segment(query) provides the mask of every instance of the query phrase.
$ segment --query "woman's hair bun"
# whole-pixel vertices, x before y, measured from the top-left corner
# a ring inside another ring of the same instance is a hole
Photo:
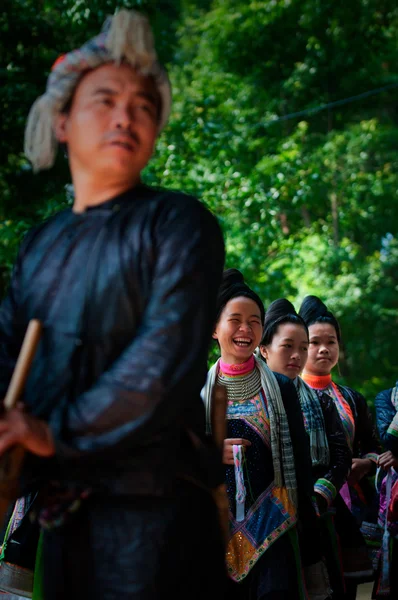
[[[306,323],[308,327],[315,323],[330,323],[335,328],[338,341],[340,342],[341,336],[340,326],[334,314],[328,309],[326,305],[319,297],[313,295],[309,295],[304,298],[299,311],[299,314]]]
[[[316,319],[329,313],[328,309],[324,302],[318,297],[314,295],[309,295],[304,298],[299,311],[300,316],[308,323],[309,321],[313,322],[315,318]]]
[[[250,298],[257,304],[260,310],[262,324],[264,320],[265,310],[261,299],[245,282],[243,274],[237,268],[229,268],[224,271],[218,294],[216,316],[216,321],[217,323],[224,308],[229,300],[241,296]]]
[[[233,268],[228,268],[230,269],[226,269],[223,273],[222,280],[222,285],[233,285],[237,283],[245,283],[243,274],[237,269]]]
[[[280,318],[287,315],[297,315],[296,311],[293,305],[290,301],[285,298],[280,298],[273,301],[269,306],[266,312],[266,321],[272,321]]]

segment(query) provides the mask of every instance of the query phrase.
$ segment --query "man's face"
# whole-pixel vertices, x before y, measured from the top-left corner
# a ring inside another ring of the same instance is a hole
[[[160,98],[152,79],[138,73],[129,66],[111,63],[102,66],[86,74],[78,85],[74,95],[70,111],[66,114],[60,115],[56,124],[56,131],[59,141],[67,144],[72,175],[81,173],[94,174],[101,181],[121,181],[132,184],[136,182],[142,169],[146,166],[153,152],[158,129],[158,119],[160,108]]]

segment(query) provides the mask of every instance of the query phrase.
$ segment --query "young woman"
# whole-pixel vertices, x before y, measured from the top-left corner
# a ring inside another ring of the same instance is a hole
[[[214,404],[214,392],[220,387],[227,392],[227,418],[223,457],[225,465],[230,514],[230,537],[226,558],[231,587],[227,594],[228,599],[273,600],[296,600],[308,597],[302,578],[302,562],[310,564],[318,562],[320,558],[319,546],[316,540],[310,547],[312,555],[300,556],[297,532],[298,518],[302,522],[309,538],[317,536],[316,517],[311,498],[312,488],[309,451],[301,412],[294,387],[288,379],[281,375],[273,375],[266,365],[253,355],[261,339],[264,317],[264,308],[259,296],[245,284],[242,274],[234,268],[225,272],[218,299],[218,314],[213,336],[220,346],[221,357],[210,370],[204,392],[209,430],[212,425],[211,415]]]
[[[377,497],[368,476],[375,474],[377,460],[381,449],[376,433],[372,417],[364,397],[354,389],[334,383],[331,373],[338,361],[341,336],[339,323],[323,302],[316,296],[307,296],[302,303],[299,313],[309,328],[309,346],[308,359],[302,375],[305,382],[319,394],[326,393],[333,399],[343,424],[347,442],[353,454],[351,469],[347,484],[343,486],[335,501],[336,510],[335,523],[339,535],[346,587],[345,599],[356,599],[357,584],[374,579],[374,570],[360,528],[362,521],[375,521],[377,513]]]
[[[320,517],[320,524],[322,535],[322,550],[325,557],[334,599],[344,593],[344,581],[339,555],[334,551],[336,539],[330,508],[338,492],[346,480],[351,464],[352,455],[348,447],[340,418],[332,399],[326,394],[317,395],[299,376],[307,363],[309,340],[308,329],[302,318],[298,316],[294,307],[288,300],[282,298],[272,302],[266,313],[263,334],[260,346],[260,351],[268,366],[273,371],[285,375],[295,383],[303,413],[305,426],[310,442],[314,491]]]
[[[379,435],[386,451],[379,456],[378,464],[382,471],[380,475],[384,475],[380,495],[380,501],[379,524],[385,532],[373,594],[372,598],[391,600],[398,598],[398,469],[398,381],[395,387],[380,392],[375,398],[376,419]],[[391,494],[387,492],[392,489],[392,493],[395,498],[395,510],[391,510]]]

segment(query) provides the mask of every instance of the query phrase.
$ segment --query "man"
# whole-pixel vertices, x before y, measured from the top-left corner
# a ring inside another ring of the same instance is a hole
[[[73,209],[61,212],[25,236],[14,270],[10,290],[0,309],[0,392],[5,394],[29,319],[37,318],[43,323],[43,333],[25,390],[26,412],[16,408],[0,421],[0,453],[18,443],[28,451],[23,474],[24,490],[39,489],[38,519],[43,529],[43,594],[46,599],[139,599],[220,597],[224,579],[223,545],[211,492],[223,479],[220,454],[204,438],[204,410],[199,396],[207,371],[207,354],[215,312],[215,301],[224,263],[224,242],[215,218],[197,200],[184,194],[152,189],[141,183],[141,172],[152,155],[156,140],[169,115],[171,91],[166,73],[158,63],[147,19],[134,12],[122,10],[106,22],[102,33],[79,49],[60,58],[54,65],[45,94],[33,104],[26,129],[25,150],[35,170],[52,167],[58,142],[66,146],[75,195]]]

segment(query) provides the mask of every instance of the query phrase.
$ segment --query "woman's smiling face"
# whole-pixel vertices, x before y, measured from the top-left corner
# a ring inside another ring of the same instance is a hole
[[[243,296],[232,299],[227,303],[222,312],[213,334],[213,338],[217,340],[220,346],[222,360],[228,364],[240,364],[248,360],[254,352],[260,342],[262,334],[262,325],[260,309],[256,302],[249,298]]]

